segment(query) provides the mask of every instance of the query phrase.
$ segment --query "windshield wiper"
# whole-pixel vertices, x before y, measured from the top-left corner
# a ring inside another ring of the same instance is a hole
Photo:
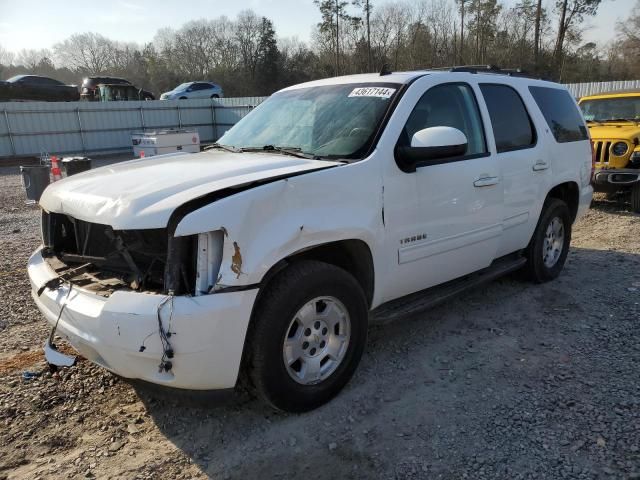
[[[213,144],[208,146],[203,149],[205,151],[213,149],[221,149],[230,152],[234,153],[238,153],[242,152],[242,150],[235,147],[221,144],[217,142]]]
[[[303,152],[301,148],[297,147],[283,147],[271,145],[266,145],[262,147],[249,147],[241,148],[241,152],[259,152],[264,151],[269,152],[274,151],[288,155],[300,158],[311,159],[320,159],[316,156],[308,153]]]

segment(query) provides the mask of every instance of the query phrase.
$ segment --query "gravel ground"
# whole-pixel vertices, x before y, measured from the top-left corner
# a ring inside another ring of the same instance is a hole
[[[292,478],[475,479],[640,478],[640,343],[637,336],[640,317],[640,216],[628,212],[624,204],[600,199],[574,229],[573,247],[564,272],[558,280],[544,285],[532,285],[508,276],[430,311],[371,328],[368,349],[352,382],[332,403],[305,415],[277,414],[241,393],[228,403],[205,408],[156,399],[85,361],[55,377],[46,372],[40,349],[48,332],[30,297],[24,267],[29,254],[39,244],[38,209],[24,205],[16,169],[0,168],[0,431],[0,478]],[[39,375],[29,380],[22,378],[25,371]]]

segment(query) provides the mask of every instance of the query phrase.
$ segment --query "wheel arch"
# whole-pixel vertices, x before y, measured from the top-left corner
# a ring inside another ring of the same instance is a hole
[[[369,308],[372,304],[375,286],[375,274],[373,256],[370,247],[365,241],[358,239],[345,239],[311,246],[292,253],[274,264],[265,274],[260,282],[260,292],[263,292],[274,277],[294,262],[302,260],[315,260],[334,265],[350,273],[363,289]],[[260,297],[259,293],[255,303],[258,303]]]
[[[575,221],[577,215],[579,204],[579,187],[577,183],[573,181],[569,181],[555,185],[550,191],[549,191],[545,199],[545,203],[548,198],[555,198],[564,201],[568,206],[570,213],[572,222]]]

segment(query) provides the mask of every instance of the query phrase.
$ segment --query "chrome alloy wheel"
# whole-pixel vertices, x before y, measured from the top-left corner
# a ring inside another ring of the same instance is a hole
[[[561,255],[564,245],[564,226],[562,220],[558,217],[554,217],[550,222],[547,228],[544,239],[542,251],[543,261],[546,267],[551,268],[556,264]]]
[[[338,367],[344,359],[349,345],[351,326],[349,314],[344,304],[334,297],[317,297],[306,303],[295,315],[286,332],[283,344],[283,358],[287,371],[293,380],[304,385],[310,385],[318,383],[329,377]]]

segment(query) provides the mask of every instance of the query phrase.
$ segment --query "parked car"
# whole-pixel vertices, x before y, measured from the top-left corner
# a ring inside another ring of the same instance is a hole
[[[580,99],[579,103],[590,131],[593,144],[595,160],[594,190],[613,194],[620,191],[630,194],[631,205],[634,212],[640,213],[640,90],[622,90],[584,97]]]
[[[190,82],[184,83],[176,87],[171,91],[163,93],[160,98],[161,100],[178,99],[209,98],[219,98],[223,97],[223,92],[221,87],[215,83],[207,81],[200,81],[196,82]]]
[[[117,77],[101,76],[93,76],[84,78],[81,88],[81,99],[91,101],[100,100],[98,85],[102,84],[105,85],[127,85],[134,86],[131,82],[125,79]],[[155,100],[155,97],[152,92],[135,87],[140,93],[141,100]]]
[[[51,78],[35,75],[17,75],[0,84],[0,101],[75,101],[79,100],[79,93],[76,85],[66,85],[59,81]]]
[[[118,164],[69,177],[48,187],[41,197],[43,244],[29,260],[28,269],[34,299],[55,333],[65,337],[84,357],[120,375],[186,391],[233,389],[241,373],[267,403],[286,411],[306,411],[329,401],[351,379],[365,349],[369,319],[416,311],[481,282],[521,268],[534,283],[553,280],[561,273],[570,246],[572,223],[587,210],[591,201],[591,149],[586,125],[572,96],[560,84],[493,71],[457,68],[452,70],[356,75],[315,81],[278,91],[228,131],[212,149],[201,153],[168,155]],[[46,344],[48,361],[69,366],[73,361]]]

